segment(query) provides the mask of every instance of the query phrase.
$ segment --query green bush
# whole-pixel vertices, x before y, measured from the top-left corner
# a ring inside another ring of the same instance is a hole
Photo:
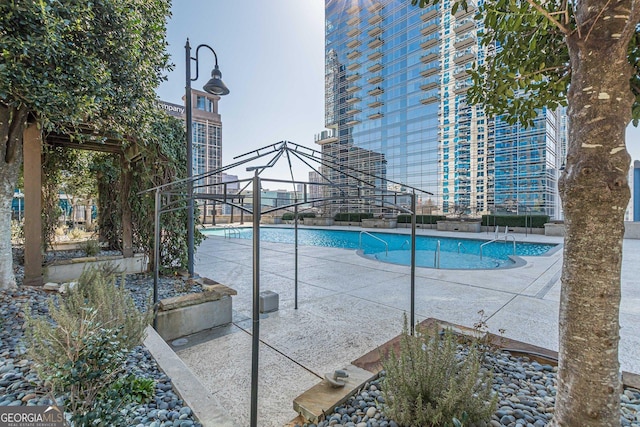
[[[89,257],[98,255],[100,253],[101,249],[99,242],[96,240],[87,240],[85,241],[80,243],[79,246],[80,250],[84,252],[86,256],[90,256]]]
[[[71,419],[75,426],[104,425],[121,425],[119,408],[129,399],[113,386],[123,374],[127,354],[142,341],[145,329],[151,319],[152,311],[141,313],[135,306],[128,290],[115,284],[115,277],[99,269],[89,269],[82,274],[76,286],[70,289],[65,297],[56,302],[50,300],[49,311],[51,318],[26,316],[27,324],[25,338],[29,356],[34,362],[39,376],[50,389],[52,395],[64,398],[65,410],[71,413]]]
[[[305,212],[301,213],[298,213],[298,217],[299,219],[310,218],[315,218],[316,214],[312,212]],[[290,220],[294,220],[295,216],[294,215],[296,214],[289,212],[282,214],[282,219],[285,220],[289,221]]]
[[[125,400],[139,404],[147,403],[153,396],[155,392],[155,381],[151,378],[140,377],[130,374],[119,379],[113,385],[110,390],[114,392],[117,396],[121,396]]]
[[[482,226],[496,226],[523,227],[544,228],[545,223],[549,222],[549,215],[482,215]]]
[[[441,215],[416,215],[416,224],[437,224],[437,221],[446,219],[446,217]],[[397,223],[406,223],[411,224],[411,215],[406,214],[402,214],[397,216]]]
[[[392,351],[389,358],[382,362],[386,375],[381,389],[386,400],[386,414],[400,425],[408,427],[437,427],[455,425],[462,425],[461,421],[471,423],[490,420],[497,406],[497,395],[491,391],[492,375],[481,368],[481,355],[477,350],[475,345],[468,345],[466,357],[459,352],[459,345],[454,334],[447,330],[442,337],[436,331],[416,330],[416,336],[408,335],[406,317],[405,326],[401,336],[400,351],[397,357]]]
[[[357,212],[353,213],[345,212],[343,213],[339,213],[335,214],[334,219],[336,221],[359,222],[363,219],[369,219],[373,218],[373,213],[359,213]]]

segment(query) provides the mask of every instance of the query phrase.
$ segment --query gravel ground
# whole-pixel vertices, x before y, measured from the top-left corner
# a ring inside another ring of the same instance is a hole
[[[500,398],[497,408],[490,421],[478,423],[474,427],[541,427],[548,424],[554,413],[557,367],[532,361],[525,357],[516,357],[507,352],[488,354],[483,367],[493,370],[493,388]],[[397,423],[385,415],[384,410],[385,400],[381,391],[384,386],[384,371],[380,378],[365,385],[363,389],[349,399],[332,413],[326,416],[325,420],[317,424],[296,425],[298,427],[398,427]],[[621,395],[621,427],[640,427],[640,390],[629,388]],[[464,352],[464,348],[459,348],[460,353]]]
[[[46,316],[48,312],[47,301],[55,295],[39,289],[19,286],[15,291],[0,291],[0,406],[21,406],[48,405],[52,402],[36,373],[32,361],[28,359],[22,339],[24,330],[24,310],[29,306],[33,314]],[[181,427],[200,426],[193,416],[191,409],[186,406],[173,389],[170,378],[160,371],[155,361],[144,346],[138,346],[130,354],[126,363],[126,371],[142,377],[153,378],[155,382],[155,395],[148,404],[130,404],[120,410],[127,420],[127,426],[141,427],[145,426],[158,427]],[[135,302],[140,308],[145,309],[153,288],[153,277],[145,274],[127,275],[125,286],[131,291]],[[181,294],[201,291],[200,286],[186,287],[183,280],[176,278],[161,278],[158,288],[160,299]],[[17,282],[21,284],[22,267],[16,264]],[[56,259],[77,255],[73,253],[61,254],[57,253]],[[58,398],[58,405],[62,401]]]

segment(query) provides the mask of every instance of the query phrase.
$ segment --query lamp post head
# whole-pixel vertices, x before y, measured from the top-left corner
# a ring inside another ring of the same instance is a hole
[[[211,73],[211,79],[204,85],[203,89],[208,93],[220,96],[226,95],[230,93],[229,89],[227,87],[221,79],[222,75],[217,64]]]

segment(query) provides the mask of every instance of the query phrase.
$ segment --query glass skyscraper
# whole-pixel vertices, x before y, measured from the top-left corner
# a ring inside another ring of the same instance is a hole
[[[469,9],[451,14],[452,1],[446,0],[424,9],[413,6],[408,0],[325,0],[325,124],[328,130],[315,137],[326,158],[337,162],[337,170],[324,170],[324,176],[336,183],[357,185],[354,170],[364,170],[365,189],[346,190],[350,195],[365,194],[367,185],[396,190],[402,189],[388,181],[400,182],[433,193],[420,195],[417,212],[447,214],[462,213],[477,215],[503,209],[514,212],[539,212],[558,217],[557,172],[563,159],[566,127],[563,112],[542,110],[531,129],[508,124],[500,118],[487,118],[482,107],[468,104],[465,95],[472,81],[466,71],[476,62],[483,61],[486,53],[480,45],[478,22],[474,19],[476,2],[468,1]],[[357,207],[352,203],[337,200],[326,209],[332,212],[359,209],[379,211],[377,204]],[[345,191],[327,189],[328,194],[337,197]],[[379,179],[367,178],[375,174]]]

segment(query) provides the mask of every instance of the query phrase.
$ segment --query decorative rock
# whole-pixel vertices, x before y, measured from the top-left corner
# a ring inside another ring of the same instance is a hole
[[[366,416],[370,418],[373,418],[377,412],[375,407],[369,407],[366,412]]]

